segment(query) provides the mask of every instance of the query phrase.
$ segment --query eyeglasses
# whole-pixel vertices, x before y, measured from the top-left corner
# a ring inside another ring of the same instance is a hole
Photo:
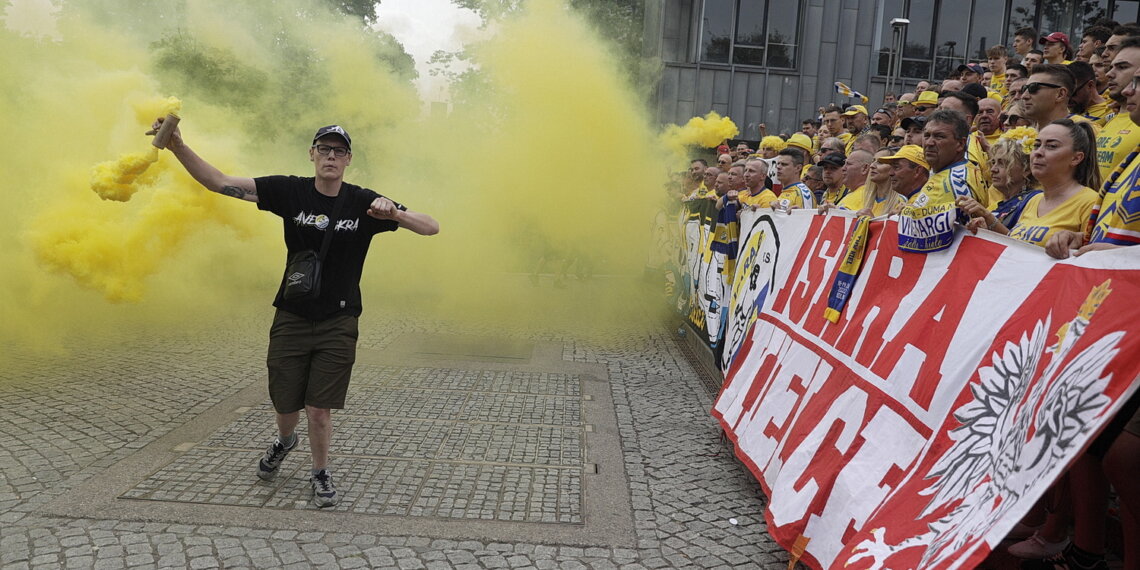
[[[1042,87],[1055,88],[1061,88],[1061,85],[1041,82],[1034,82],[1032,83],[1028,83],[1021,88],[1020,93],[1025,93],[1027,92],[1032,95],[1036,94]]]
[[[327,156],[331,153],[338,158],[343,158],[349,154],[349,149],[345,147],[336,147],[318,144],[311,147],[315,148],[320,155]]]

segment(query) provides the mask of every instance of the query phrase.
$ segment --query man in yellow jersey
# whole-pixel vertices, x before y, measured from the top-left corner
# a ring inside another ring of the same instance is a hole
[[[740,194],[746,191],[746,187],[744,179],[744,165],[735,164],[728,168],[727,175],[727,191],[716,201],[716,207],[719,211],[729,202],[739,202]]]
[[[1074,60],[1090,63],[1090,59],[1095,49],[1104,45],[1112,35],[1112,31],[1108,28],[1103,26],[1091,26],[1083,31],[1080,43],[1078,45]]]
[[[683,185],[686,195],[685,200],[692,200],[706,197],[712,190],[705,185],[704,176],[704,172],[707,167],[707,161],[699,158],[691,161]]]
[[[1105,125],[1098,134],[1097,143],[1097,160],[1102,179],[1107,181],[1116,167],[1140,142],[1140,128],[1131,118],[1129,112],[1120,112]],[[1125,99],[1122,94],[1122,88],[1130,83],[1136,71],[1140,69],[1140,37],[1119,37],[1115,35],[1109,40],[1117,52],[1108,73],[1108,89],[1110,97],[1119,102],[1124,103]]]
[[[853,147],[854,143],[856,137],[867,132],[870,122],[867,110],[863,105],[851,105],[843,114],[845,127],[849,135],[845,142],[845,154],[849,154]]]
[[[874,161],[874,154],[861,149],[856,149],[846,160],[843,169],[843,185],[847,190],[846,195],[842,196],[835,200],[829,200],[833,204],[839,204],[854,196],[862,203],[864,188],[870,170],[870,166]]]
[[[938,94],[932,91],[928,90],[920,94],[914,102],[915,117],[924,117],[930,112],[937,108],[939,101]]]
[[[1074,87],[1074,79],[1073,74],[1066,65],[1042,64],[1035,67],[1019,96],[1026,116],[1033,122],[1038,130],[1055,120],[1069,117],[1069,99]]]
[[[914,93],[907,92],[909,93],[903,93],[899,98],[896,108],[896,127],[900,124],[902,120],[915,116],[914,103],[916,96]]]
[[[823,169],[823,176],[824,190],[819,194],[817,203],[826,203],[836,204],[848,192],[843,183],[843,170],[846,163],[846,156],[836,153],[832,153],[822,158],[817,164]]]
[[[995,97],[988,97],[977,101],[978,109],[977,115],[975,116],[974,123],[976,130],[986,141],[987,145],[993,145],[1000,137],[1002,133],[1000,122],[1001,108],[1001,104]]]
[[[926,160],[922,147],[918,145],[906,145],[893,155],[879,158],[878,161],[887,163],[891,165],[890,179],[895,191],[908,200],[915,198],[928,181],[930,167]]]
[[[1073,94],[1070,98],[1070,109],[1074,114],[1083,117],[1094,124],[1099,128],[1105,125],[1110,113],[1109,102],[1103,98],[1097,88],[1096,75],[1094,70],[1090,64],[1082,61],[1075,61],[1067,66],[1074,75],[1075,85]]]
[[[1007,63],[1008,53],[1006,47],[1002,45],[995,45],[987,50],[987,60],[991,76],[988,87],[991,92],[997,93],[1003,97],[1008,96],[1007,71]]]
[[[813,192],[801,180],[802,165],[807,161],[804,155],[798,148],[786,148],[778,154],[776,161],[778,177],[783,189],[778,199],[774,204],[786,209],[795,208],[815,208],[815,198]]]
[[[1040,38],[1039,43],[1041,44],[1044,57],[1044,63],[1055,64],[1067,64],[1071,62],[1072,54],[1072,49],[1067,35],[1061,32],[1053,32]]]
[[[826,137],[834,137],[838,138],[845,144],[850,137],[849,133],[845,132],[844,125],[843,112],[841,108],[832,104],[823,109],[822,116],[823,125],[826,130]]]
[[[933,174],[919,192],[910,198],[902,210],[899,221],[898,234],[900,250],[919,253],[940,251],[950,246],[953,241],[956,220],[960,215],[955,201],[962,196],[971,197],[980,203],[988,203],[988,196],[980,173],[975,165],[965,158],[970,125],[961,113],[947,109],[939,109],[928,118],[924,131],[923,155]]]
[[[766,189],[769,182],[769,161],[762,158],[751,158],[746,161],[743,173],[745,190],[740,193],[739,200],[742,204],[764,207],[768,206],[776,197],[775,193]]]
[[[957,91],[943,94],[939,108],[957,111],[964,116],[968,124],[972,125],[979,110],[979,100],[968,93]],[[972,132],[968,135],[967,146],[967,159],[978,167],[988,188],[990,182],[988,154],[982,140],[983,136]]]

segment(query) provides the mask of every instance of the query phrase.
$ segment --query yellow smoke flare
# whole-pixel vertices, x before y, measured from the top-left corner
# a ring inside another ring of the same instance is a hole
[[[713,148],[721,144],[724,140],[736,137],[740,132],[738,127],[730,118],[720,116],[716,111],[712,111],[703,117],[693,117],[684,126],[672,125],[666,128],[661,137],[662,144],[672,152],[674,156],[683,158],[688,148],[695,146],[706,148]]]
[[[91,188],[101,199],[124,202],[129,200],[141,186],[151,186],[155,180],[154,174],[147,176],[147,169],[158,160],[158,148],[143,152],[126,154],[115,161],[109,161],[96,165],[92,173]]]
[[[148,168],[158,160],[159,155],[158,150],[152,147],[148,151],[123,155],[118,160],[100,163],[94,167],[91,180],[91,188],[101,199],[124,202],[130,200],[140,186],[152,186],[156,178],[154,173],[148,174]],[[136,113],[141,123],[149,125],[154,117],[178,112],[181,108],[182,102],[173,96],[165,99],[148,101],[136,107]]]
[[[315,0],[278,0],[269,4],[197,0],[172,11],[165,5],[109,0],[61,3],[58,42],[41,42],[0,28],[0,61],[7,81],[0,89],[0,116],[12,133],[68,133],[59,137],[22,137],[19,152],[0,153],[0,169],[12,183],[0,186],[0,200],[19,216],[0,228],[0,262],[9,270],[0,275],[0,343],[67,347],[69,342],[113,342],[131,335],[169,336],[202,327],[226,327],[249,314],[266,320],[286,259],[281,219],[249,203],[206,191],[163,151],[150,165],[145,132],[155,118],[181,109],[156,93],[178,93],[187,105],[180,128],[189,147],[221,171],[234,176],[314,175],[308,151],[316,127],[341,123],[353,136],[353,156],[345,180],[377,191],[440,220],[441,235],[427,239],[403,230],[375,238],[362,281],[365,315],[436,317],[465,328],[511,335],[518,323],[604,332],[609,325],[624,327],[660,306],[661,289],[641,282],[654,217],[670,197],[664,190],[668,168],[651,114],[612,54],[612,46],[560,0],[532,0],[470,49],[481,74],[445,112],[423,116],[415,87],[375,31]],[[737,132],[728,120],[712,115],[700,130],[717,130],[713,144]]]

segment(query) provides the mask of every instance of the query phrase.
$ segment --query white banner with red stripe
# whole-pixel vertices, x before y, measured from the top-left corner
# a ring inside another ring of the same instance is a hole
[[[1058,263],[1039,248],[998,236],[957,236],[950,249],[929,255],[899,252],[895,222],[872,222],[860,275],[837,324],[823,316],[853,218],[799,211],[788,214],[759,211],[741,215],[740,251],[727,314],[724,354],[727,381],[712,411],[736,446],[736,453],[762,484],[770,499],[766,515],[772,536],[814,568],[966,568],[978,565],[1134,392],[1140,369],[1140,247],[1096,253]]]

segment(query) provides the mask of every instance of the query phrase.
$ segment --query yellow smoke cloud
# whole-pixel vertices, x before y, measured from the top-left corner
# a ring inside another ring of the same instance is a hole
[[[740,132],[738,127],[730,118],[720,116],[716,111],[711,111],[703,117],[693,117],[683,126],[669,125],[661,135],[661,143],[672,152],[675,157],[684,158],[689,147],[714,148],[719,145],[726,139],[735,138]]]
[[[157,172],[148,170],[158,159],[158,150],[152,146],[145,151],[125,154],[117,160],[100,163],[93,168],[91,183],[92,190],[102,199],[124,202],[129,200],[140,188],[152,185],[157,177]],[[181,101],[174,97],[170,97],[165,100],[150,102],[136,106],[136,115],[144,122],[155,116],[163,116],[180,111]]]
[[[471,49],[488,88],[456,103],[450,114],[424,116],[413,85],[391,67],[382,42],[355,20],[326,12],[326,2],[280,1],[263,6],[212,1],[191,2],[174,11],[106,0],[89,5],[64,4],[57,21],[59,41],[45,41],[9,28],[0,32],[0,59],[6,71],[0,91],[0,113],[22,152],[0,154],[0,169],[9,179],[0,188],[0,200],[20,214],[0,229],[0,292],[6,299],[0,323],[0,341],[53,349],[75,339],[98,343],[112,322],[119,334],[217,326],[256,307],[268,309],[285,261],[280,220],[248,203],[204,191],[165,150],[152,161],[145,132],[154,118],[172,110],[173,94],[183,103],[181,129],[188,145],[223,172],[241,176],[280,174],[313,175],[306,150],[317,127],[337,122],[352,134],[354,157],[345,177],[438,218],[442,234],[426,239],[403,231],[376,237],[362,282],[366,314],[408,311],[474,325],[547,323],[594,331],[641,316],[660,306],[658,289],[635,282],[647,258],[652,218],[665,198],[663,183],[669,166],[648,113],[598,35],[556,0],[537,0],[496,27],[497,34]]]

